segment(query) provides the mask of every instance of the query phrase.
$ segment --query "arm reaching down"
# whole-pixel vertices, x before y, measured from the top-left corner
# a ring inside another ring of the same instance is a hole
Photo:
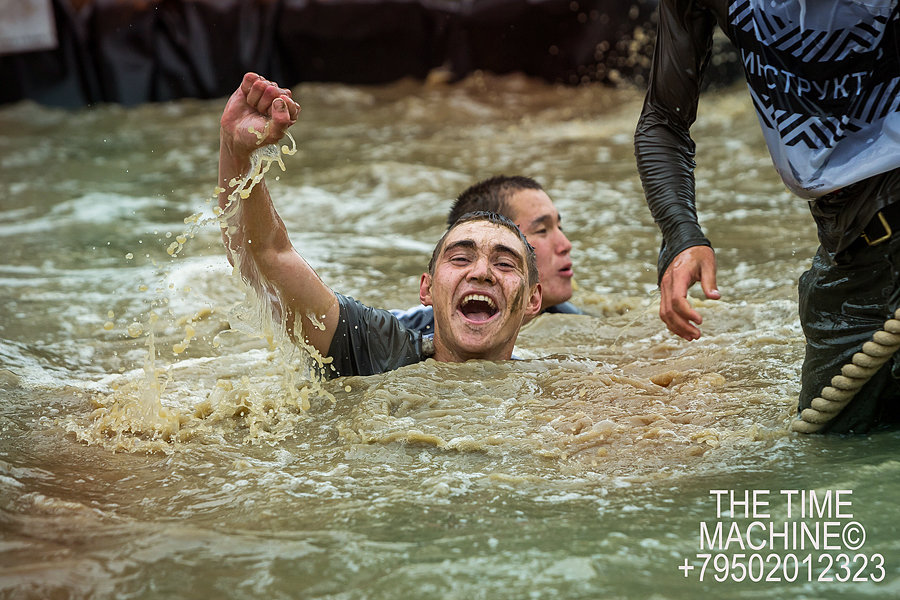
[[[699,339],[701,318],[687,301],[687,291],[695,282],[700,282],[706,297],[712,299],[721,298],[715,284],[716,266],[715,255],[699,224],[695,203],[694,161],[695,145],[690,136],[690,129],[696,118],[703,73],[710,56],[715,19],[711,11],[694,0],[662,0],[659,4],[659,26],[647,94],[635,134],[635,151],[638,169],[650,211],[664,238],[657,263],[661,295],[660,316],[670,331],[688,340]]]
[[[277,321],[281,322],[292,336],[300,335],[324,357],[327,353],[339,319],[339,305],[334,294],[292,246],[286,227],[276,211],[263,178],[249,186],[243,184],[251,169],[252,154],[261,147],[278,142],[296,121],[301,107],[291,98],[291,92],[253,73],[247,73],[238,88],[228,100],[220,122],[219,188],[218,203],[224,213],[223,238],[230,262],[238,268],[243,278],[271,304]],[[294,331],[294,323],[305,319],[302,332]]]
[[[702,324],[702,318],[698,312],[692,308],[687,298],[687,291],[695,282],[700,282],[702,290],[708,299],[719,299],[720,295],[716,286],[716,261],[713,249],[707,246],[692,246],[678,254],[672,261],[662,277],[660,284],[661,298],[659,315],[670,331],[689,341],[700,338],[700,329],[696,326]]]

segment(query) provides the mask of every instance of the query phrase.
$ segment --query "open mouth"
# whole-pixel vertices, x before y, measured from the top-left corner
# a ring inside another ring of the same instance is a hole
[[[490,297],[480,294],[469,294],[463,297],[459,307],[460,312],[469,320],[475,322],[486,322],[496,315],[499,311],[494,302]]]

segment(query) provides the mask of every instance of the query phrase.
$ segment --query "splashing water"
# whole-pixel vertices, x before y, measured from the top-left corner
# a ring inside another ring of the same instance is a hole
[[[300,336],[293,339],[286,332],[301,331],[301,322],[287,323],[275,286],[261,278],[258,286],[249,286],[240,275],[247,254],[233,252],[234,267],[231,274],[246,291],[245,301],[230,311],[230,330],[266,340],[271,366],[268,373],[219,378],[204,398],[192,397],[189,402],[167,406],[166,391],[179,372],[178,363],[158,365],[156,332],[160,314],[150,309],[148,323],[133,322],[128,328],[128,335],[134,338],[145,335],[147,354],[141,371],[127,374],[122,381],[114,382],[112,393],[96,395],[92,400],[95,407],[86,425],[69,418],[65,428],[83,442],[129,452],[172,452],[177,442],[192,439],[210,423],[239,418],[246,430],[245,441],[253,443],[265,440],[276,441],[292,434],[292,414],[310,409],[310,397],[334,398],[322,386],[322,376],[331,359],[322,356]],[[230,181],[231,191],[224,211],[214,205],[213,216],[204,218],[202,213],[195,213],[183,219],[187,228],[165,249],[168,255],[176,259],[188,243],[203,226],[216,224],[229,236],[242,208],[241,202],[264,177],[274,163],[286,172],[282,155],[294,155],[298,148],[289,133],[291,146],[266,145],[252,152],[250,169],[243,178]],[[192,318],[176,320],[175,325],[184,329],[183,339],[172,346],[173,356],[183,355],[197,336],[195,323],[213,313],[208,310],[197,312]],[[315,327],[319,322],[313,314],[307,317]],[[215,195],[226,190],[216,188]],[[214,343],[219,345],[221,333]]]
[[[431,87],[407,81],[384,87],[304,84],[303,146],[272,192],[294,243],[324,280],[371,306],[404,308],[417,303],[417,281],[443,226],[449,199],[475,180],[500,172],[538,176],[563,216],[579,283],[573,302],[594,316],[546,315],[527,324],[516,343],[523,361],[450,364],[427,361],[379,376],[330,379],[320,394],[305,369],[310,357],[280,332],[283,320],[227,266],[217,210],[191,208],[207,199],[220,104],[192,101],[68,113],[25,105],[0,109],[0,169],[8,178],[0,206],[0,230],[5,252],[0,269],[0,509],[4,594],[44,597],[218,596],[229,597],[388,598],[427,594],[435,598],[695,598],[711,585],[728,598],[885,597],[898,579],[896,522],[900,437],[893,431],[848,439],[790,435],[804,346],[797,316],[796,281],[817,246],[807,207],[790,199],[772,168],[746,88],[707,95],[696,126],[698,207],[718,252],[721,301],[691,300],[704,317],[703,339],[688,343],[667,334],[654,310],[659,234],[646,208],[634,166],[632,136],[643,98],[620,88],[548,86],[525,78],[484,75]],[[853,514],[869,534],[862,552],[885,556],[885,582],[700,582],[677,569],[698,552],[698,523],[716,520],[712,489],[780,489],[853,490]]]

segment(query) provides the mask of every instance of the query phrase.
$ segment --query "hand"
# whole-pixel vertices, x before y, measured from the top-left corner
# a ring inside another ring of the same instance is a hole
[[[278,142],[284,135],[288,128],[295,123],[301,108],[292,98],[291,91],[265,79],[254,73],[246,73],[240,86],[228,100],[221,119],[221,140],[223,147],[238,161],[246,160],[253,151],[262,146]]]
[[[660,284],[661,298],[659,314],[670,331],[689,341],[698,339],[701,334],[697,326],[703,323],[699,313],[692,308],[687,298],[687,291],[696,282],[700,282],[704,293],[708,299],[720,299],[720,294],[716,287],[716,261],[713,249],[707,246],[693,246],[679,253],[669,265],[664,274]]]

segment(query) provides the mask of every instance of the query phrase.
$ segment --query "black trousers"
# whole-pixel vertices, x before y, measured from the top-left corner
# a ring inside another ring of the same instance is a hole
[[[870,247],[863,244],[834,256],[820,247],[812,262],[811,268],[799,278],[799,309],[801,322],[806,339],[806,354],[802,369],[799,409],[808,408],[811,402],[852,357],[900,306],[900,234],[895,234],[890,240]],[[822,431],[836,433],[863,433],[880,426],[900,423],[900,351],[898,351],[855,396],[850,402]]]

